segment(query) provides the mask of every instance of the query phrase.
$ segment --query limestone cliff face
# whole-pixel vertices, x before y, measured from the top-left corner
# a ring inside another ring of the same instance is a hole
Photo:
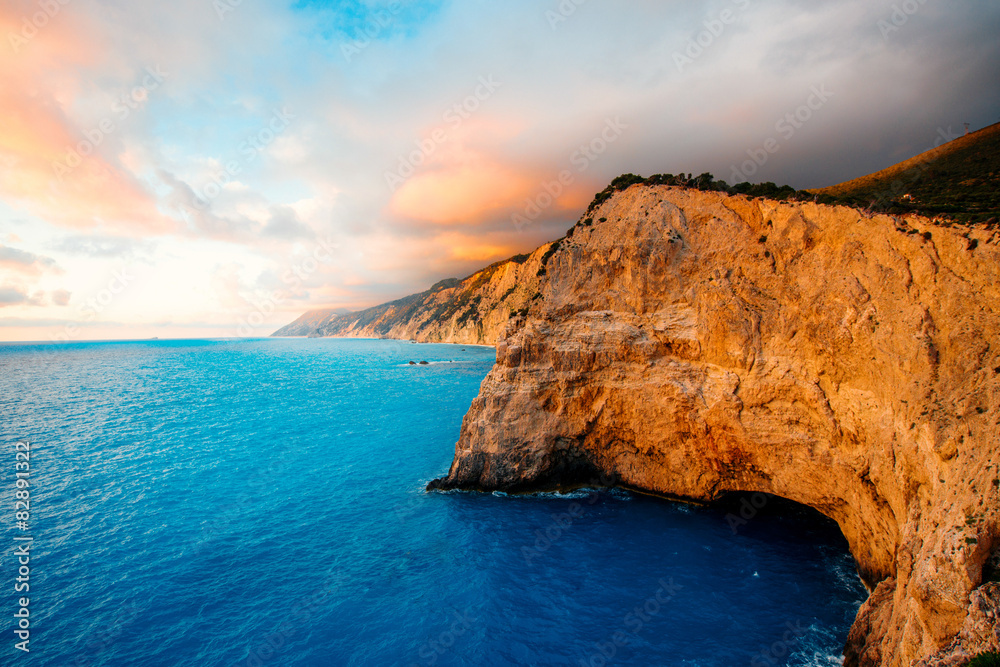
[[[553,244],[546,244],[531,254],[495,264],[461,281],[454,279],[440,282],[428,291],[363,311],[341,314],[331,311],[311,311],[272,335],[280,336],[375,338],[402,339],[428,343],[495,344],[513,316],[528,309],[538,298],[544,263],[548,260]]]
[[[532,490],[567,485],[605,472],[631,487],[672,496],[709,500],[731,491],[764,491],[812,506],[838,522],[873,593],[855,622],[846,651],[848,664],[901,666],[939,654],[934,664],[961,664],[961,652],[975,650],[958,635],[964,626],[995,628],[1000,599],[996,586],[982,588],[984,564],[1000,543],[1000,314],[1000,251],[989,232],[935,226],[921,218],[866,217],[853,209],[766,201],[666,187],[635,186],[609,199],[550,256],[530,313],[511,321],[497,342],[497,362],[465,418],[450,474],[430,488]],[[979,645],[999,647],[1000,639],[983,630]]]

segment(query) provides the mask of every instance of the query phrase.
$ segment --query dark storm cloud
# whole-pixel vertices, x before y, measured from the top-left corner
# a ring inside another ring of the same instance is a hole
[[[723,152],[703,141],[694,148],[706,159],[694,161],[724,179],[770,136],[780,140],[781,147],[750,180],[773,180],[803,187],[828,185],[878,170],[932,148],[939,136],[955,137],[963,132],[966,121],[973,130],[1000,121],[1000,10],[996,2],[938,3],[909,0],[905,2],[795,2],[760,4],[748,18],[757,31],[734,35],[733,42],[721,46],[742,57],[704,73],[725,79],[741,63],[756,64],[751,89],[732,99],[714,90],[705,101],[726,108],[752,107],[753,112],[732,120],[737,129],[728,133]],[[801,108],[813,83],[826,85],[835,95],[787,139],[775,130],[781,119]]]

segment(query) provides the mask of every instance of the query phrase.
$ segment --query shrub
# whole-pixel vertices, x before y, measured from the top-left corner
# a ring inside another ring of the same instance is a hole
[[[559,249],[561,245],[562,239],[561,239],[554,242],[550,247],[543,255],[541,259],[541,266],[536,275],[539,277],[545,276],[547,273],[546,267],[549,260]]]
[[[711,173],[706,172],[695,177],[690,173],[682,172],[678,175],[668,174],[657,174],[647,178],[633,174],[624,174],[614,179],[608,187],[596,194],[585,215],[589,214],[617,193],[637,184],[694,188],[703,191],[717,191],[729,194],[743,194],[752,198],[760,197],[782,201],[789,199],[803,201],[817,200],[823,203],[839,202],[835,198],[823,195],[818,197],[805,191],[798,191],[790,185],[779,186],[772,182],[753,184],[746,182],[731,186],[722,180],[715,180]],[[593,220],[587,216],[586,220]]]
[[[968,663],[968,667],[1000,667],[1000,653],[994,652],[989,652],[980,654],[972,659],[971,663]]]
[[[643,177],[629,173],[630,174],[625,174],[615,178],[612,182],[610,187],[614,188],[617,191],[625,190],[633,185],[638,184],[645,183],[645,179]]]

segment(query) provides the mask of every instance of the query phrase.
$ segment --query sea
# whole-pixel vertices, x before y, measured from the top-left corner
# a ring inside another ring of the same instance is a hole
[[[425,493],[426,482],[447,473],[464,416],[496,357],[493,348],[367,340],[265,339],[0,344],[0,504],[4,537],[0,549],[0,666],[286,666],[290,667],[506,665],[748,667],[838,665],[848,629],[866,594],[837,525],[810,511],[754,496],[737,522],[737,505],[719,508],[677,503],[620,490],[581,489],[568,494]]]

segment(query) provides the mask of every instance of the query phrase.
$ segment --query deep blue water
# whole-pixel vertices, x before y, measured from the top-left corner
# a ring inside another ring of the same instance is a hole
[[[2,665],[279,665],[283,666],[442,665],[834,665],[864,592],[839,532],[807,515],[758,516],[734,533],[721,510],[676,504],[619,491],[531,497],[423,493],[425,482],[447,472],[463,416],[494,359],[493,349],[341,340],[263,340],[0,345],[0,505],[4,519],[1,563]],[[30,437],[31,516],[27,532],[14,526],[15,441]],[[15,536],[32,536],[28,594],[15,594]],[[30,595],[30,655],[15,649],[14,615],[22,595]],[[409,361],[450,362],[411,368]]]

